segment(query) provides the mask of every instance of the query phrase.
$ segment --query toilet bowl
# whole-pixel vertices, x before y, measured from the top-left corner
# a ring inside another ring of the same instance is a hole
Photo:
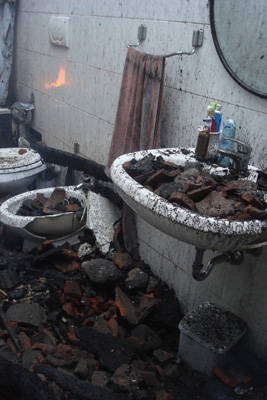
[[[40,155],[35,151],[29,148],[17,148],[0,148],[0,194],[8,193],[12,193],[14,194],[25,191],[28,185],[29,185],[33,182],[37,175],[46,169],[46,167]]]

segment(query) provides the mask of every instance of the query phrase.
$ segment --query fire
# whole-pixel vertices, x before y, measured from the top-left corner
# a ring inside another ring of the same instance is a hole
[[[58,74],[58,76],[55,82],[47,83],[45,83],[45,88],[59,87],[67,84],[66,79],[66,72],[64,67],[60,66]]]

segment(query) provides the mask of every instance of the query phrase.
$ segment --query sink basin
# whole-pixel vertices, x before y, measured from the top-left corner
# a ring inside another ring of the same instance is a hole
[[[138,160],[150,154],[157,156],[161,156],[166,160],[181,166],[184,166],[187,161],[196,161],[193,149],[168,148],[164,149],[141,151],[122,155],[115,160],[111,167],[111,177],[122,199],[141,217],[156,228],[177,239],[191,244],[200,249],[210,249],[222,252],[241,250],[250,247],[251,244],[257,244],[267,242],[267,223],[261,220],[239,221],[230,221],[224,218],[202,216],[197,213],[171,203],[150,191],[133,179],[123,168],[123,164],[134,158]],[[211,173],[223,175],[229,173],[229,169],[216,166],[205,165],[205,169]],[[254,167],[249,165],[249,176],[245,179],[253,179],[258,170]]]
[[[38,192],[48,197],[51,195],[55,188],[47,188],[26,192],[8,199],[0,207],[0,222],[7,226],[10,229],[22,236],[30,239],[39,241],[39,239],[45,240],[49,239],[53,240],[65,237],[79,230],[85,226],[87,214],[86,197],[83,193],[71,186],[64,188],[67,195],[80,201],[82,208],[82,214],[79,218],[75,212],[68,212],[42,216],[21,216],[16,214],[25,199],[35,199]]]

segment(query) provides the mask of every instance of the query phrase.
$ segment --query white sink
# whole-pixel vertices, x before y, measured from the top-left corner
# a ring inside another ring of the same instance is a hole
[[[83,192],[74,189],[76,188],[71,186],[64,188],[68,196],[75,198],[80,201],[82,208],[82,213],[81,217],[77,217],[76,213],[72,212],[58,213],[59,214],[40,216],[21,216],[16,214],[25,199],[35,199],[37,194],[40,193],[48,197],[51,195],[55,188],[56,187],[40,189],[23,193],[8,199],[0,206],[0,222],[7,226],[11,230],[26,238],[37,241],[42,240],[63,238],[74,233],[84,227],[86,223],[87,212],[86,197]]]
[[[189,154],[183,154],[182,150],[177,148],[170,148],[135,152],[123,155],[117,158],[113,163],[111,167],[111,177],[121,197],[136,213],[153,226],[177,239],[191,244],[200,249],[210,249],[222,252],[241,250],[249,247],[248,245],[267,241],[267,223],[259,220],[243,221],[232,221],[222,218],[201,216],[197,213],[173,204],[150,191],[130,177],[123,167],[124,163],[134,158],[138,160],[149,154],[156,156],[161,156],[166,160],[177,164],[183,166],[186,161],[196,161],[193,149],[189,149]],[[221,167],[216,168],[207,165],[206,169],[221,175],[225,175],[229,170]],[[255,175],[256,167],[249,166],[250,176]]]

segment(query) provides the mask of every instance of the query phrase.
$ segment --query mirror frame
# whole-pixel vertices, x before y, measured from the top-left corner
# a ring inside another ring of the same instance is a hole
[[[210,4],[209,3],[210,9],[210,23],[212,36],[215,47],[221,61],[223,65],[227,71],[236,82],[251,93],[263,98],[267,98],[267,93],[261,92],[252,87],[248,85],[236,75],[233,71],[231,67],[226,60],[220,47],[216,31],[214,15],[214,2],[217,0],[209,0]]]

